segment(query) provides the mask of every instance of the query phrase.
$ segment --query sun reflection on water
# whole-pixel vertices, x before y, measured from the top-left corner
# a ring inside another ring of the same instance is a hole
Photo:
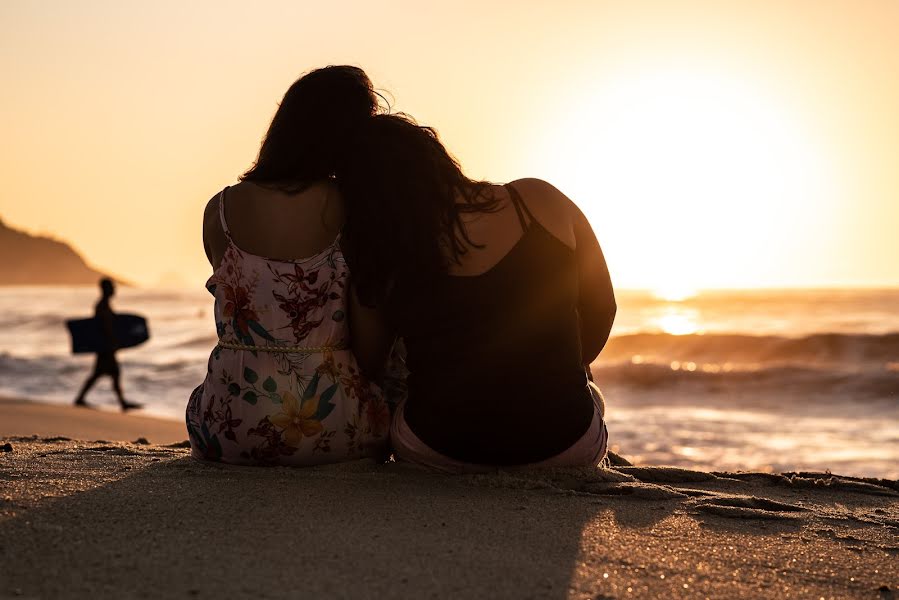
[[[673,335],[686,335],[698,333],[700,331],[696,311],[679,307],[667,307],[663,313],[655,318],[655,324],[665,333]]]

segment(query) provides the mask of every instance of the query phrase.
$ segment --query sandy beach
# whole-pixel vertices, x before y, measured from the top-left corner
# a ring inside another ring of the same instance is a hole
[[[39,403],[26,400],[0,397],[0,436],[25,437],[35,435],[45,438],[62,437],[81,440],[107,440],[132,442],[139,438],[158,444],[170,444],[187,439],[186,427],[182,422],[145,416],[139,410],[124,414],[115,409],[93,407],[80,408]]]
[[[362,462],[307,469],[230,467],[196,462],[176,443],[184,439],[180,424],[137,416],[6,401],[0,407],[0,597],[47,598],[195,597],[262,598],[325,597],[348,598],[458,597],[497,598],[894,598],[899,587],[899,482],[839,477],[817,473],[710,473],[671,468],[624,466],[525,473],[509,471],[477,476],[440,476],[419,472],[399,464]],[[152,443],[132,443],[142,436]]]

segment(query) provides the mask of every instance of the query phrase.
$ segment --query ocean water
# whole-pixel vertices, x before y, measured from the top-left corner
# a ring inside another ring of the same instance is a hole
[[[594,377],[606,396],[611,448],[640,464],[665,464],[717,470],[827,470],[846,475],[899,478],[899,290],[768,290],[739,292],[705,292],[682,300],[668,300],[639,292],[618,292],[619,312],[610,342],[593,366]],[[203,380],[207,357],[215,342],[211,297],[203,289],[193,292],[121,288],[113,303],[115,310],[148,316],[152,338],[146,345],[120,352],[126,397],[146,404],[146,413],[181,420],[189,392]],[[70,403],[92,366],[92,356],[71,356],[64,319],[91,315],[97,294],[93,288],[22,288],[0,288],[0,395],[26,397],[54,403]],[[100,381],[87,401],[114,410],[116,403],[108,381]]]

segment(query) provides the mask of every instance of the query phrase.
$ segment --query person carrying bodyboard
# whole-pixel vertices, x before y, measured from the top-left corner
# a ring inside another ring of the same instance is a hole
[[[102,295],[95,307],[95,324],[99,326],[101,341],[95,348],[96,360],[93,372],[89,376],[82,387],[74,403],[77,406],[86,407],[85,396],[100,377],[107,375],[112,378],[113,388],[123,411],[133,409],[142,408],[141,404],[127,401],[123,396],[120,379],[120,368],[115,353],[120,346],[116,330],[116,315],[111,308],[110,301],[115,292],[114,282],[110,279],[105,278],[100,281]],[[75,333],[70,324],[73,335],[73,346],[75,342]]]

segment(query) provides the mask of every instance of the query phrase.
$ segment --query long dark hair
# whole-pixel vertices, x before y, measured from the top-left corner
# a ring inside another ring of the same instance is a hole
[[[291,85],[277,109],[263,142],[256,162],[240,179],[291,193],[300,192],[313,183],[334,176],[337,151],[345,144],[348,133],[378,110],[377,96],[369,78],[362,69],[351,66],[329,66],[308,72]]]
[[[347,207],[342,243],[360,300],[367,305],[379,305],[385,303],[393,289],[400,290],[410,283],[425,285],[443,273],[475,244],[468,237],[460,219],[463,213],[496,211],[499,202],[487,193],[490,183],[471,180],[464,175],[458,163],[446,150],[434,129],[419,125],[405,114],[376,115],[366,120],[355,132],[338,162],[337,183]]]

